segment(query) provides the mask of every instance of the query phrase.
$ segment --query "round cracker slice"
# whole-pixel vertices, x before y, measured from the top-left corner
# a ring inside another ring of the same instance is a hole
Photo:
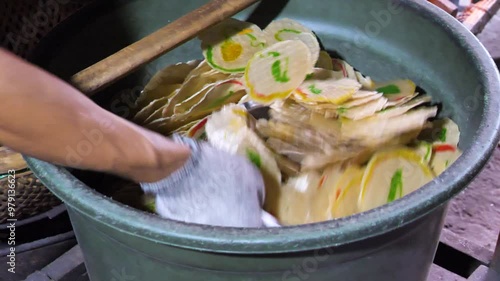
[[[279,42],[289,40],[294,38],[298,34],[304,33],[308,33],[313,34],[312,30],[311,30],[300,23],[294,20],[287,18],[283,18],[278,20],[272,21],[263,31],[271,37],[269,40],[274,40],[275,42]]]
[[[394,107],[398,107],[402,105],[407,103],[419,95],[419,93],[417,92],[411,95],[403,96],[402,96],[396,99],[395,99],[392,97],[388,97],[388,101],[386,104],[385,108]]]
[[[174,91],[178,84],[182,84],[186,79],[192,70],[199,66],[200,61],[190,61],[186,63],[180,63],[166,67],[154,75],[146,85],[143,91],[137,100],[136,105],[138,106],[139,110],[143,108],[153,101],[165,97],[169,97]]]
[[[206,117],[197,122],[196,124],[189,129],[186,136],[194,139],[206,139],[206,135],[205,126],[208,120],[208,117]]]
[[[343,119],[341,129],[341,138],[345,140],[357,140],[366,145],[367,146],[374,146],[382,143],[408,132],[422,129],[429,118],[435,117],[437,114],[437,107],[430,107],[427,108],[412,110],[402,115],[390,118],[378,118],[375,116],[367,118],[362,120],[356,121],[347,120]]]
[[[173,133],[177,133],[181,132],[187,135],[187,134],[191,128],[200,122],[200,120],[197,120],[193,121],[181,126],[173,131]]]
[[[201,110],[203,111],[216,110],[220,108],[224,105],[228,103],[233,103],[239,101],[245,93],[243,83],[238,79],[232,78],[219,82],[211,89],[206,94],[198,103],[193,106],[193,110]]]
[[[311,221],[311,207],[314,203],[311,198],[319,183],[322,175],[315,171],[311,171],[309,172],[300,174],[296,177],[290,178],[281,188],[281,192],[279,198],[275,207],[276,211],[276,216],[280,222],[285,225],[296,225],[308,223]]]
[[[264,30],[268,37],[268,43],[275,42],[273,43],[289,40],[300,40],[306,44],[310,50],[311,54],[311,61],[313,68],[319,60],[321,48],[318,40],[315,34],[311,30],[300,23],[294,20],[287,18],[276,20],[270,23]]]
[[[361,192],[358,201],[358,206],[360,211],[366,211],[394,201],[418,189],[432,180],[434,175],[428,165],[422,162],[420,155],[408,148],[396,148],[378,152],[372,157],[366,168],[361,185]]]
[[[350,108],[342,107],[342,106],[337,109],[337,113],[341,116],[353,120],[358,120],[366,118],[374,115],[381,110],[382,110],[387,102],[387,99],[382,96],[379,98],[371,101],[362,105]]]
[[[422,161],[429,164],[433,156],[433,148],[431,143],[424,141],[419,141],[416,145],[415,149],[416,153],[417,153],[422,157]]]
[[[344,78],[345,78],[342,72],[331,70],[319,68],[314,68],[312,73],[307,76],[305,80],[307,81],[312,80],[340,80]]]
[[[163,110],[167,107],[170,101],[170,99],[169,97],[167,101],[165,104],[158,108],[152,113],[147,117],[143,123],[146,124],[151,122],[155,120],[163,117],[162,114]],[[173,92],[172,96],[175,95],[182,85],[178,85],[177,89]]]
[[[297,100],[307,102],[323,102],[332,103],[337,105],[345,102],[351,98],[362,86],[355,80],[345,78],[338,80],[334,79],[320,80],[314,77],[306,81],[299,86],[295,92],[294,98]]]
[[[312,198],[311,215],[310,222],[319,222],[332,219],[330,210],[332,206],[335,189],[339,180],[342,170],[340,165],[332,165],[327,167],[322,174],[318,184],[317,189]]]
[[[374,83],[372,79],[368,76],[364,76],[362,73],[355,71],[356,78],[362,85],[364,89],[373,89],[374,87]]]
[[[244,106],[236,105],[232,104],[223,107],[220,111],[214,113],[209,117],[206,126],[205,124],[208,136],[213,138],[220,137],[223,139],[225,134],[223,131],[235,133],[243,128],[247,127],[247,117],[248,113]],[[224,141],[216,140],[217,142],[219,141],[222,143]]]
[[[368,103],[369,102],[379,99],[383,96],[382,95],[381,93],[375,93],[377,94],[367,96],[363,98],[353,99],[345,103],[341,104],[341,107],[346,108],[350,108],[363,105]]]
[[[164,98],[157,99],[151,102],[150,104],[143,108],[134,116],[133,121],[139,124],[144,123],[145,123],[149,116],[150,116],[157,110],[169,102],[167,97],[162,97]]]
[[[416,84],[412,81],[407,79],[405,80],[397,80],[381,83],[375,82],[373,86],[372,90],[376,90],[377,92],[382,93],[388,98],[390,102],[397,102],[405,98],[411,97],[415,96]]]
[[[358,79],[356,72],[352,66],[343,60],[339,59],[332,59],[333,69],[334,71],[342,73],[342,75],[346,78],[352,79],[357,81]]]
[[[186,78],[185,81],[194,76],[198,76],[208,72],[213,71],[213,70],[207,62],[208,61],[204,60],[200,62],[199,65],[190,72],[189,73]]]
[[[433,125],[436,128],[440,130],[435,132],[437,133],[435,137],[438,138],[434,141],[437,143],[443,143],[450,144],[456,146],[458,146],[459,141],[460,137],[460,133],[458,125],[452,120],[448,118],[443,118],[443,119],[435,121]]]
[[[377,113],[377,117],[384,118],[389,118],[401,115],[416,107],[421,105],[425,103],[431,102],[431,97],[427,95],[425,95],[418,98],[409,101],[398,106],[386,108],[384,110]]]
[[[375,95],[378,95],[379,93],[375,91],[370,91],[360,90],[353,95],[352,99],[360,99]]]
[[[286,142],[280,139],[271,137],[267,139],[266,143],[268,147],[269,147],[274,151],[279,154],[285,156],[289,159],[298,163],[300,163],[303,159],[305,155],[306,151],[305,151],[294,145]]]
[[[206,124],[205,128],[209,142],[215,147],[229,153],[245,156],[260,169],[263,177],[266,188],[266,196],[264,206],[265,210],[274,215],[276,212],[277,201],[279,197],[281,182],[281,173],[273,154],[258,135],[247,126],[247,112],[244,107],[233,104],[234,105],[225,106],[222,110],[211,115]]]
[[[199,36],[202,43],[203,54],[208,64],[215,70],[225,73],[243,73],[248,62],[255,53],[265,48],[266,44],[266,36],[262,30],[256,25],[234,19],[228,19],[211,28]]]
[[[185,81],[180,89],[171,97],[168,105],[164,109],[162,113],[164,118],[170,116],[174,114],[174,110],[176,105],[192,97],[193,95],[202,94],[201,90],[206,87],[206,85],[214,83],[218,81],[226,79],[228,76],[227,74],[210,71],[200,75],[196,75],[189,78]]]
[[[196,117],[201,118],[214,112],[220,110],[223,106],[231,104],[235,104],[247,93],[243,90],[238,91],[229,91],[226,95],[214,100],[209,97],[204,102],[203,100],[192,108],[189,112],[185,113]]]
[[[433,154],[432,159],[430,164],[432,168],[436,175],[440,175],[442,173],[460,157],[462,153],[459,148],[453,145],[449,144],[433,144]]]
[[[313,70],[303,66],[311,66],[311,55],[309,49],[302,41],[296,40],[289,40],[277,43],[256,54],[249,62],[244,75],[247,92],[253,101],[263,104],[269,104],[276,100],[285,99],[303,82],[307,74]]]
[[[444,118],[433,122],[434,131],[433,156],[431,161],[431,165],[435,173],[438,175],[443,172],[461,156],[462,152],[458,147],[460,136],[459,126],[452,120],[448,118]]]
[[[332,59],[328,52],[324,51],[320,51],[318,60],[315,66],[315,67],[324,69],[329,70],[333,70],[333,66]]]
[[[315,35],[308,33],[301,33],[296,36],[293,40],[299,40],[303,42],[309,49],[311,53],[311,70],[315,66],[318,61],[320,55],[320,51],[321,51],[319,43]]]
[[[333,218],[337,218],[346,217],[358,213],[358,200],[361,189],[361,184],[364,172],[364,169],[356,166],[352,165],[347,168],[339,182],[339,187],[336,191],[336,199],[331,209],[331,213]]]
[[[201,101],[206,95],[209,92],[216,86],[216,83],[210,83],[212,84],[207,84],[200,90],[192,95],[188,98],[183,101],[182,101],[174,106],[174,114],[183,114],[191,110],[191,108]]]

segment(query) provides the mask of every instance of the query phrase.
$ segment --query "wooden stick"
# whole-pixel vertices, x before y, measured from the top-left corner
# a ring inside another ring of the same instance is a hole
[[[183,43],[193,38],[201,31],[220,22],[259,1],[260,0],[213,0],[205,5],[187,14],[166,26],[97,63],[72,76],[71,81],[75,87],[87,95],[90,96],[107,86],[115,82],[121,78],[162,55]]]
[[[453,16],[456,16],[458,12],[458,7],[454,3],[449,0],[429,0],[431,3],[439,7],[445,11]]]

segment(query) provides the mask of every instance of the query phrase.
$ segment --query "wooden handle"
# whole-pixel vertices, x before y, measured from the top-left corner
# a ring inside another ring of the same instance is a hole
[[[71,79],[74,86],[88,96],[92,95],[103,88],[115,82],[121,78],[162,55],[181,44],[193,38],[201,31],[220,22],[259,1],[260,0],[213,0],[205,5],[187,14],[166,26],[97,63],[85,69],[74,75]]]

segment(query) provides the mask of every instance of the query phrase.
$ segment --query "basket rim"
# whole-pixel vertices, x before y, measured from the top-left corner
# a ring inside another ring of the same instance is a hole
[[[7,158],[14,158],[19,157],[21,158],[21,162],[16,165],[15,166],[12,162],[10,166],[8,165],[3,165],[3,161],[2,163],[0,171],[0,179],[2,179],[11,172],[8,171],[14,170],[17,173],[22,171],[29,170],[28,164],[26,162],[22,157],[22,154],[6,146],[0,144],[0,153],[4,153],[6,155],[3,155],[2,159]]]

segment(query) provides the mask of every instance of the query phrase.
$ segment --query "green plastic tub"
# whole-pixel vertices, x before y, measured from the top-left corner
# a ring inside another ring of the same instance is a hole
[[[477,39],[456,20],[425,1],[355,0],[293,0],[289,1],[267,0],[239,14],[237,18],[249,20],[264,26],[274,18],[289,17],[300,21],[315,31],[327,49],[334,50],[362,72],[377,79],[410,78],[444,104],[443,115],[452,117],[460,126],[463,156],[438,178],[410,195],[385,206],[344,219],[302,226],[266,229],[235,229],[195,225],[166,220],[134,209],[111,200],[73,176],[68,170],[34,159],[28,159],[30,166],[51,191],[66,203],[78,241],[83,251],[90,279],[94,281],[145,281],[170,280],[174,281],[257,280],[317,281],[322,280],[363,281],[425,281],[437,247],[447,202],[464,189],[483,167],[499,140],[500,85],[498,72],[492,60]],[[43,67],[66,79],[71,75],[150,33],[207,1],[142,0],[98,1],[54,30],[40,45],[33,59]],[[123,118],[131,117],[127,95],[139,91],[149,77],[165,65],[201,57],[199,42],[193,40],[157,60],[99,95],[98,102]]]

